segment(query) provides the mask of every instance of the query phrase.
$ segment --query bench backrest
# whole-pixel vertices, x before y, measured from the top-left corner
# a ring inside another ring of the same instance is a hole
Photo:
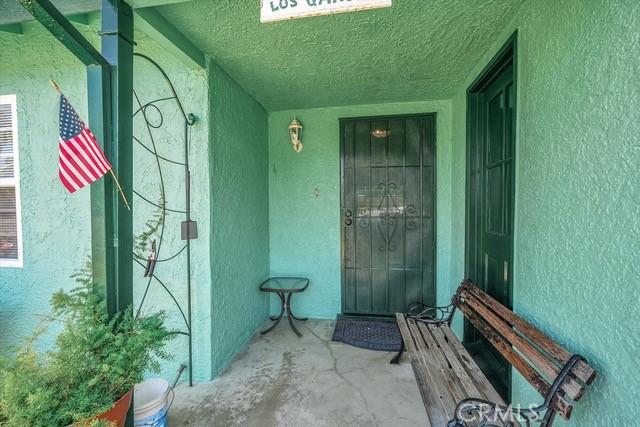
[[[543,397],[547,396],[554,382],[573,355],[548,337],[542,332],[483,291],[469,280],[465,280],[461,285],[457,292],[454,304],[475,327],[496,349]],[[578,361],[573,367],[552,398],[550,406],[564,418],[569,420],[573,406],[572,401],[578,401],[583,395],[587,386],[595,379],[596,373],[585,361]]]

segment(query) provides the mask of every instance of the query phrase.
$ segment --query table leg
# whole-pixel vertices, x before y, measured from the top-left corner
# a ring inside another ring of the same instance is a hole
[[[292,319],[292,315],[295,318],[292,314],[290,310],[290,301],[293,293],[289,293],[286,300],[285,307],[286,305],[287,316],[288,320],[293,331],[300,337],[302,337],[302,335],[295,326]]]
[[[282,318],[284,314],[286,307],[287,303],[286,303],[284,295],[281,291],[277,293],[281,301],[281,310],[279,316],[275,317],[270,315],[270,319],[274,321],[274,323],[268,328],[260,332],[261,334],[262,335],[267,333],[274,329],[278,324]]]
[[[292,318],[297,320],[300,321],[307,321],[308,319],[307,317],[301,318],[298,317],[292,312],[291,307],[290,301],[289,300],[288,307],[288,311]],[[290,296],[292,295],[291,293]]]

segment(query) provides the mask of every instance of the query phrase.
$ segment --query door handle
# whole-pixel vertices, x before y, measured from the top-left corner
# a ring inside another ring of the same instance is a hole
[[[346,218],[344,222],[345,225],[348,226],[352,225],[352,220],[350,218]]]

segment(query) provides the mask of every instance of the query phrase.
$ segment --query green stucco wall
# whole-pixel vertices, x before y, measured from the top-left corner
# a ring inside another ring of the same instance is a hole
[[[310,289],[292,299],[293,313],[316,318],[334,318],[341,310],[340,247],[340,189],[339,118],[435,112],[437,116],[437,281],[446,292],[450,285],[450,223],[451,107],[449,101],[398,103],[272,112],[269,116],[270,250],[270,275],[298,275],[311,278]],[[295,115],[304,126],[303,135],[304,150],[300,154],[293,152],[288,133],[288,125]],[[279,308],[273,299],[272,310]],[[320,194],[316,198],[314,192],[316,188]]]
[[[268,314],[268,297],[257,290],[260,282],[268,276],[269,266],[269,223],[268,145],[267,112],[239,86],[223,69],[210,62],[209,67],[210,82],[211,128],[209,160],[211,171],[211,238],[210,261],[213,282],[211,293],[212,314],[211,323],[212,357],[212,377],[219,373],[245,344]]]
[[[0,353],[6,354],[48,314],[50,294],[61,288],[70,289],[75,283],[68,276],[79,268],[90,253],[90,210],[89,189],[84,189],[73,195],[66,194],[57,177],[58,104],[56,95],[49,85],[49,78],[55,79],[82,116],[86,118],[86,69],[36,22],[24,23],[24,34],[0,34],[0,94],[17,94],[19,133],[20,173],[24,251],[24,267],[19,269],[0,268]],[[162,65],[172,79],[187,111],[193,112],[199,120],[191,131],[192,201],[192,216],[198,223],[201,238],[192,243],[194,359],[194,376],[198,381],[211,378],[211,284],[209,254],[209,215],[208,114],[208,84],[206,70],[190,70],[170,56],[142,34],[136,34],[137,51],[148,54]],[[154,133],[160,154],[182,160],[183,127],[175,107],[166,103],[161,105],[166,125]],[[135,168],[135,189],[148,195],[151,200],[159,200],[158,183],[155,160],[136,144],[134,148]],[[134,88],[143,103],[167,94],[167,89],[159,75],[148,64],[135,59]],[[156,272],[186,307],[184,254],[175,262],[158,265]],[[168,317],[167,326],[185,329],[181,316],[163,290],[154,282],[143,311],[166,310]],[[167,191],[167,204],[179,209],[183,207],[183,170],[163,164]],[[163,254],[167,255],[180,249],[184,244],[179,237],[181,215],[168,214]],[[178,337],[168,347],[175,359],[163,365],[161,376],[172,379],[180,363],[187,361],[186,338]],[[138,198],[134,198],[134,228],[136,235],[144,230],[144,223],[154,211]],[[134,298],[138,305],[146,284],[140,269],[135,267]],[[52,345],[56,330],[55,326],[39,340],[39,348],[46,349]],[[96,21],[89,26],[80,26],[82,32],[93,41],[99,43],[96,31]],[[140,119],[135,119],[134,132],[145,144],[150,145]],[[157,120],[156,111],[150,111],[150,119]]]
[[[574,411],[571,426],[638,425],[637,402],[640,398],[637,353],[640,343],[637,321],[640,316],[638,279],[640,198],[638,165],[640,161],[640,59],[639,53],[640,4],[636,1],[530,1],[524,5],[453,99],[453,213],[452,254],[463,254],[464,234],[463,193],[464,187],[465,89],[511,34],[518,29],[517,175],[516,182],[514,308],[572,351],[584,354],[599,372],[599,377]],[[527,403],[541,400],[518,375],[514,375],[514,402]],[[462,257],[454,256],[453,273],[463,271]]]
[[[81,114],[86,117],[86,97],[82,95],[86,87],[84,68],[57,42],[45,38],[43,32],[34,24],[25,24],[25,31],[34,31],[34,37],[10,34],[0,34],[0,94],[16,94],[17,102],[24,258],[24,268],[0,268],[0,349],[5,356],[15,344],[41,322],[41,316],[49,313],[49,297],[56,289],[72,287],[73,282],[67,278],[82,262],[90,250],[90,230],[89,191],[82,191],[70,197],[57,180],[57,104],[55,92],[51,90],[48,81],[51,77],[58,81]],[[44,349],[52,342],[53,333],[43,337],[39,344]],[[78,237],[69,240],[70,234]]]

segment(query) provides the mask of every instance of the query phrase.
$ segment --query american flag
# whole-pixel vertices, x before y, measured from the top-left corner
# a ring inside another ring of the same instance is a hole
[[[98,180],[111,170],[112,166],[99,146],[94,135],[77,114],[64,95],[60,94],[59,129],[59,178],[66,189],[72,193]]]

